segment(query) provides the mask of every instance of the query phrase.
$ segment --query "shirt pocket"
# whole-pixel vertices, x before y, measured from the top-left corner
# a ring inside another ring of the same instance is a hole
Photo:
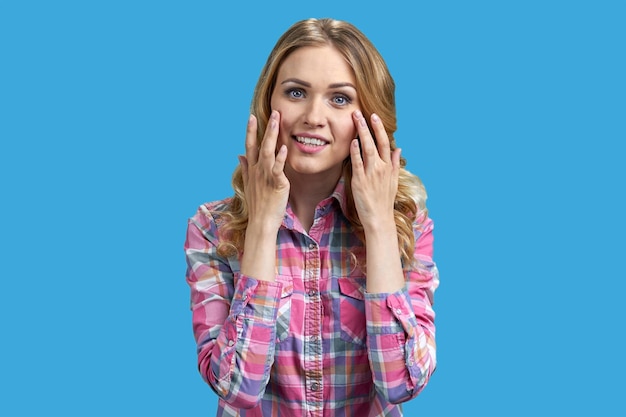
[[[291,316],[292,298],[294,286],[293,285],[293,280],[291,276],[278,275],[276,280],[283,284],[281,295],[276,322],[276,342],[283,342],[289,335]]]
[[[343,340],[358,345],[365,345],[366,339],[365,300],[364,301],[365,283],[365,279],[358,279],[342,277],[338,279],[339,293],[340,335]]]

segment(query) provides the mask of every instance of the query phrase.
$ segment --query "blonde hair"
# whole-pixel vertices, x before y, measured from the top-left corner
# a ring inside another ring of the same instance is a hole
[[[289,54],[302,47],[332,45],[343,55],[355,73],[356,85],[362,112],[368,122],[372,113],[379,115],[388,134],[392,151],[397,148],[393,134],[397,130],[395,103],[395,84],[381,55],[368,38],[353,25],[344,21],[325,18],[303,20],[295,23],[280,37],[270,54],[263,68],[255,89],[251,105],[251,111],[258,119],[258,133],[257,142],[261,143],[271,111],[270,101],[279,68]],[[425,188],[419,178],[405,169],[406,163],[405,159],[401,158],[398,189],[394,205],[398,242],[404,267],[408,269],[413,263],[413,254],[415,243],[413,225],[414,219],[423,220],[427,216]],[[232,183],[235,194],[231,200],[227,211],[220,214],[224,244],[220,246],[220,252],[224,255],[233,255],[242,251],[248,218],[241,168],[238,165],[233,174]],[[343,173],[347,198],[346,216],[361,240],[365,240],[362,224],[358,216],[351,190],[352,167],[349,155],[344,162]]]

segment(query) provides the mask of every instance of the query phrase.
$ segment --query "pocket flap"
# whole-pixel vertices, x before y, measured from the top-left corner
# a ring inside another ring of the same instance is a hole
[[[344,295],[355,299],[362,300],[364,299],[364,288],[359,283],[349,279],[344,278],[338,280],[340,292]]]

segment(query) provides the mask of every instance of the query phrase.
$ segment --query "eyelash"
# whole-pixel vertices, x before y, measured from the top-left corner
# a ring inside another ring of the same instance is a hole
[[[333,96],[333,101],[336,105],[341,106],[348,105],[352,103],[352,99],[348,96],[344,94],[338,93]],[[285,91],[286,96],[291,99],[299,99],[303,97],[305,93],[302,89],[298,88],[290,88]],[[346,101],[343,103],[338,103],[335,101],[338,97]],[[301,96],[294,96],[297,92]]]

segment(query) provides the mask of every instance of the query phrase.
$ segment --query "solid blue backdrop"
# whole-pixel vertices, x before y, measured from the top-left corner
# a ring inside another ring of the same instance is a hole
[[[626,7],[619,1],[481,2],[314,2],[232,3],[141,1],[0,2],[0,181],[2,193],[0,224],[0,316],[2,343],[0,362],[0,416],[213,416],[217,398],[197,373],[182,249],[187,220],[203,202],[231,195],[230,178],[243,145],[249,102],[260,70],[274,42],[294,21],[309,17],[333,17],[353,22],[369,36],[386,59],[397,84],[398,140],[411,170],[422,178],[429,193],[429,210],[435,222],[435,255],[442,277],[436,300],[439,367],[421,396],[405,405],[406,416],[626,416],[622,395],[625,367],[623,338],[624,242],[624,152],[621,145],[626,140],[625,29]]]

